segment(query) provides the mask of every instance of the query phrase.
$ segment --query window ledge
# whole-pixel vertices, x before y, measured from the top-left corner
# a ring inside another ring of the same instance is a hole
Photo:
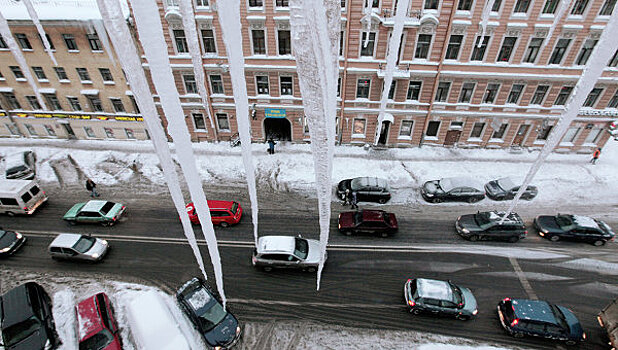
[[[49,79],[38,79],[38,82],[43,83],[49,83]]]
[[[438,137],[434,136],[425,136],[424,139],[426,141],[437,141],[439,140]]]
[[[574,143],[572,142],[562,142],[558,145],[561,146],[574,146]]]
[[[398,138],[396,139],[401,140],[410,140],[413,138],[410,136],[398,136]]]
[[[115,82],[113,81],[104,81],[104,83],[103,81],[104,85],[115,85]]]
[[[64,79],[60,79],[59,82],[62,83],[70,83],[70,80]]]
[[[78,53],[81,51],[77,50],[68,50],[69,53]]]
[[[491,139],[487,142],[494,143],[504,143],[504,140],[502,139]]]
[[[0,77],[0,81],[5,81],[6,79],[4,77]]]
[[[482,138],[478,137],[471,137],[470,139],[469,137],[467,141],[470,142],[481,142],[483,141]]]
[[[580,146],[585,147],[597,147],[597,144],[593,143],[584,143]]]
[[[86,80],[88,81],[79,81],[82,83],[80,84],[89,85],[94,83],[90,80]]]
[[[27,79],[25,78],[16,78],[15,80],[19,82],[27,82]]]
[[[92,53],[102,53],[105,51],[101,50],[91,50]]]
[[[351,137],[353,138],[360,139],[362,138],[363,139],[367,137],[363,134],[352,134]]]
[[[31,49],[23,49],[22,47],[22,51],[27,52],[32,52],[35,50]]]

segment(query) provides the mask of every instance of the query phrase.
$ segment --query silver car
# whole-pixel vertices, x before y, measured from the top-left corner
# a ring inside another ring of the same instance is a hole
[[[5,175],[6,179],[18,179],[25,180],[34,179],[35,175],[36,161],[36,157],[33,151],[25,151],[17,153],[8,155],[4,158],[5,164]]]
[[[81,260],[88,261],[100,261],[106,254],[109,248],[108,241],[86,235],[74,234],[59,234],[52,242],[49,246],[48,251],[53,259]]]
[[[261,268],[265,271],[270,271],[274,268],[297,268],[312,272],[316,272],[320,259],[320,252],[319,241],[310,239],[305,239],[300,236],[296,237],[284,236],[266,236],[259,238],[257,248],[253,250],[252,265]]]

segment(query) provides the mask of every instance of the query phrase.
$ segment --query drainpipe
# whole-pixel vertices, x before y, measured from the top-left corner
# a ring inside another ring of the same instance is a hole
[[[209,79],[208,75],[204,69],[203,63],[201,68],[204,70],[205,76],[205,86],[208,102],[208,116],[211,120],[212,121],[213,131],[214,137],[217,142],[219,141],[217,126],[214,111],[212,104],[212,101],[210,87],[208,83],[208,79]],[[223,80],[223,76],[222,74],[222,78]]]
[[[418,146],[421,147],[423,143],[425,135],[425,131],[430,118],[433,107],[435,96],[439,83],[439,79],[441,72],[448,43],[450,36],[453,18],[456,10],[456,2],[453,0],[452,5],[451,11],[449,15],[448,24],[443,46],[441,51],[439,64],[437,70],[436,77],[433,85],[432,92],[430,99],[430,103],[428,108],[427,115],[424,122],[420,141]]]
[[[352,9],[350,0],[347,5],[346,22],[346,29],[345,33],[346,37],[344,41],[344,48],[343,52],[344,56],[344,60],[343,75],[341,81],[340,93],[341,101],[339,121],[339,138],[338,143],[340,146],[342,142],[343,132],[343,120],[345,104],[346,88],[347,73],[348,61],[348,47],[350,31],[351,13]]]

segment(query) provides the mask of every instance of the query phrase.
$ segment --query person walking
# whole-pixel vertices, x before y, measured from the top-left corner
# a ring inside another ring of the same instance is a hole
[[[357,195],[356,191],[352,191],[351,194],[351,199],[350,204],[351,202],[351,208],[354,209],[358,209],[357,200]]]
[[[270,154],[274,154],[275,152],[274,147],[276,144],[276,143],[271,136],[268,140],[269,150],[268,148],[268,153]]]
[[[345,190],[344,199],[344,203],[343,201],[342,206],[346,206],[346,205],[350,204],[351,200],[351,195],[350,190],[349,188]]]
[[[96,183],[94,183],[94,181],[89,178],[87,178],[86,183],[86,189],[91,192],[90,196],[94,198],[95,197],[99,197],[100,195],[96,190]]]
[[[594,151],[592,159],[589,161],[594,165],[595,165],[601,153],[601,148],[599,147]]]

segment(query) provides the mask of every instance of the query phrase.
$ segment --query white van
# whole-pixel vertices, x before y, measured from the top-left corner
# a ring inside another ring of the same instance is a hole
[[[29,215],[34,213],[37,208],[47,201],[48,198],[45,193],[40,187],[36,181],[32,180],[14,180],[0,179],[0,212],[12,216],[19,214],[25,214]]]

